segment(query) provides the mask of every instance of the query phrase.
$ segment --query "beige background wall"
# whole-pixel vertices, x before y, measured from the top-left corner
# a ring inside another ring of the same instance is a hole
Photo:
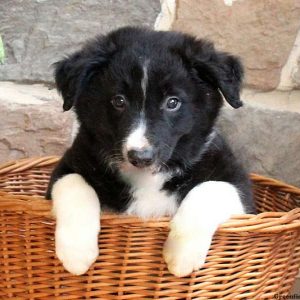
[[[242,97],[245,103],[243,108],[236,110],[225,108],[219,122],[220,128],[230,142],[236,154],[244,163],[248,170],[270,176],[300,186],[300,89],[299,63],[300,51],[300,0],[160,0],[105,0],[71,0],[67,1],[51,0],[28,1],[24,0],[11,0],[8,6],[6,1],[0,2],[0,26],[7,56],[4,64],[0,66],[0,106],[1,113],[0,128],[0,161],[35,155],[61,154],[71,142],[73,119],[70,113],[62,113],[61,100],[54,89],[49,89],[53,84],[51,64],[80,46],[85,39],[124,25],[144,25],[166,30],[172,29],[191,33],[199,37],[213,40],[217,48],[231,52],[240,56],[246,68],[246,81]]]
[[[235,53],[242,58],[246,69],[246,86],[264,91],[278,88],[283,89],[300,88],[300,70],[298,70],[300,63],[300,0],[202,0],[162,0],[165,15],[156,24],[156,29],[172,29],[194,34],[200,38],[206,38],[214,41],[217,48]]]
[[[156,29],[169,30],[178,30],[195,35],[199,38],[204,38],[212,40],[217,48],[236,54],[242,59],[246,71],[245,82],[245,88],[242,95],[245,104],[243,108],[236,111],[225,108],[220,119],[220,127],[231,143],[237,155],[251,171],[275,177],[296,185],[300,185],[300,94],[299,90],[300,80],[300,1],[294,0],[189,0],[162,0],[162,11],[155,25]]]

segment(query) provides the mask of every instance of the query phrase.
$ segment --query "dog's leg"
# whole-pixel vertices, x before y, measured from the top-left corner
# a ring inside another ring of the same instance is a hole
[[[65,176],[55,182],[52,189],[53,211],[56,217],[56,226],[55,239],[56,253],[58,257],[63,264],[66,270],[73,274],[79,275],[85,273],[96,259],[99,253],[98,246],[98,236],[100,229],[100,203],[95,191],[80,175],[73,173]]]
[[[167,240],[164,246],[164,258],[168,266],[169,271],[173,274],[180,277],[188,275],[193,271],[200,269],[204,263],[214,234],[219,225],[227,220],[234,214],[242,214],[244,211],[237,188],[227,182],[217,181],[209,181],[198,185],[191,190],[181,204],[170,225],[170,232]]]

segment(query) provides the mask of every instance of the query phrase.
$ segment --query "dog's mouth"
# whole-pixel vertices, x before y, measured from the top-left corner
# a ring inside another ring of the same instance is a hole
[[[137,152],[137,151],[130,150],[130,151],[117,154],[118,153],[111,154],[106,156],[105,160],[110,168],[116,170],[120,170],[125,172],[142,171],[158,172],[162,169],[161,168],[158,157],[153,155],[148,151]]]
[[[165,155],[162,155],[161,147],[148,143],[146,144],[133,147],[133,146],[129,147],[125,144],[122,145],[121,150],[118,154],[111,156],[110,162],[110,166],[117,170],[121,171],[123,173],[130,173],[134,172],[137,173],[144,172],[148,172],[154,174],[162,172],[168,171],[168,167],[166,163],[171,153],[167,153],[167,158],[165,151],[163,152]]]
[[[161,166],[156,163],[151,164],[153,165],[147,166],[136,166],[131,163],[127,161],[124,161],[118,164],[118,169],[123,173],[129,173],[136,172],[134,173],[144,172],[148,172],[154,174],[161,172],[162,169]]]
[[[161,164],[157,156],[146,150],[139,153],[136,153],[131,150],[126,153],[126,155],[123,155],[123,160],[118,163],[118,169],[123,172],[126,173],[137,172],[135,173],[144,172],[149,172],[153,174],[161,172],[163,168],[162,167],[162,162]]]

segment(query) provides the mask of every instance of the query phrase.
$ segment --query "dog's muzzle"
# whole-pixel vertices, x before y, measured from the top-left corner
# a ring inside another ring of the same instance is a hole
[[[153,164],[153,163],[155,159],[154,151],[152,147],[146,147],[148,148],[137,149],[133,149],[128,151],[127,154],[128,159],[131,164],[136,167],[141,168],[147,167]]]

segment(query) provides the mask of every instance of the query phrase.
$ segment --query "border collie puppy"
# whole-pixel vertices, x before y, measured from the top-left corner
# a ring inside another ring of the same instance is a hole
[[[65,111],[74,108],[79,122],[79,130],[73,144],[65,153],[52,175],[46,198],[52,199],[56,222],[56,254],[68,271],[74,274],[84,274],[98,256],[98,235],[100,231],[100,208],[147,218],[171,216],[170,232],[164,247],[163,255],[170,272],[177,276],[186,276],[203,265],[214,234],[218,226],[235,214],[254,212],[250,182],[245,172],[236,160],[227,144],[214,127],[224,97],[233,108],[242,106],[239,95],[243,74],[241,63],[235,56],[215,50],[212,43],[177,32],[158,32],[143,28],[125,27],[90,41],[80,50],[56,64],[55,81],[64,101],[63,107]]]

